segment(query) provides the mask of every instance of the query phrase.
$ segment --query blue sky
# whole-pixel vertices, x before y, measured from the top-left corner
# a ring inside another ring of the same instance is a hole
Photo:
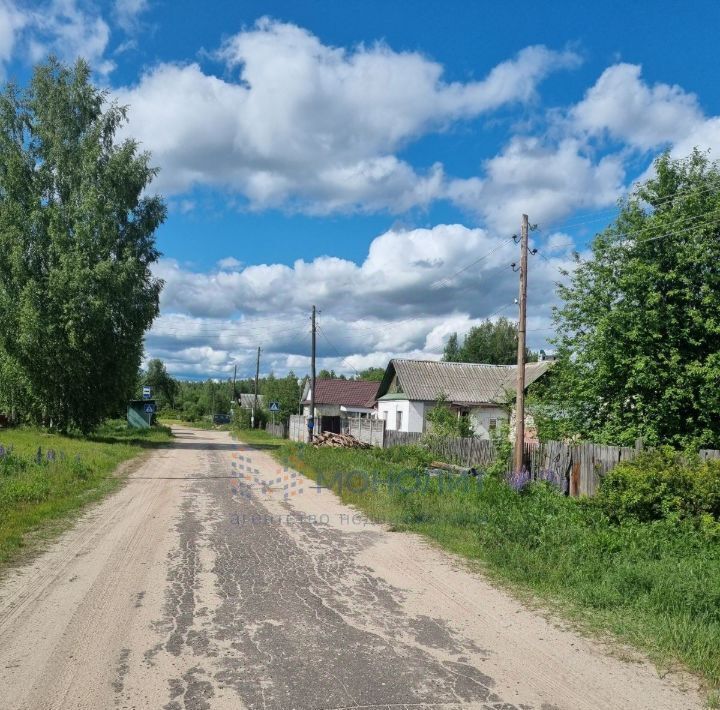
[[[509,241],[525,210],[540,225],[534,241],[545,257],[531,262],[529,336],[532,347],[547,347],[559,271],[612,216],[616,201],[649,170],[655,155],[667,149],[680,158],[695,147],[720,150],[720,93],[716,77],[718,2],[546,3],[320,1],[314,2],[205,2],[136,0],[96,3],[80,0],[0,1],[0,74],[24,82],[35,62],[52,50],[66,60],[86,56],[111,96],[131,107],[125,134],[139,138],[162,170],[155,186],[168,199],[169,219],[156,235],[164,256],[156,271],[166,281],[160,317],[147,339],[147,355],[165,358],[172,373],[187,377],[226,376],[237,362],[241,374],[250,373],[255,345],[264,347],[263,371],[307,370],[309,307],[316,302],[321,310],[321,364],[349,373],[398,355],[437,358],[449,333],[463,332],[486,316],[515,316],[515,246]]]

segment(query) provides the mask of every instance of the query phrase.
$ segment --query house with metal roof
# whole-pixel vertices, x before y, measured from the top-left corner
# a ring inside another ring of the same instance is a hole
[[[379,383],[375,381],[352,380],[320,378],[316,380],[315,403],[315,416],[370,417],[376,416],[376,399]],[[306,417],[310,414],[310,406],[311,388],[309,380],[305,386],[302,403]]]
[[[237,400],[240,408],[252,410],[254,406],[255,397],[254,393],[240,393]],[[260,409],[264,408],[264,395],[257,395],[258,407]]]
[[[399,359],[392,359],[389,364],[377,393],[378,417],[386,422],[386,429],[407,432],[424,432],[426,428],[426,414],[443,398],[459,416],[467,416],[475,435],[488,439],[492,431],[510,419],[508,404],[511,400],[516,386],[517,366]],[[548,371],[552,361],[526,363],[526,388]]]

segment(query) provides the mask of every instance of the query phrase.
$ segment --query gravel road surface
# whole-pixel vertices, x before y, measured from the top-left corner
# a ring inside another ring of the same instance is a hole
[[[677,710],[703,706],[691,679],[658,675],[651,665],[552,624],[417,536],[394,532],[368,522],[326,490],[290,470],[282,470],[266,452],[233,441],[227,433],[176,428],[176,442],[151,454],[135,469],[125,487],[95,507],[30,563],[5,575],[0,585],[0,708],[11,710],[95,709],[178,710],[242,709],[285,710],[452,710],[457,709],[532,710]]]

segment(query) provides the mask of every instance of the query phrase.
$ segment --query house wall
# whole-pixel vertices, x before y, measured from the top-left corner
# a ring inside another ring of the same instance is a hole
[[[423,402],[406,400],[390,400],[386,401],[378,401],[378,418],[386,420],[386,430],[396,430],[404,432],[424,432],[424,417],[425,403]],[[396,427],[398,411],[402,412],[402,421],[401,426],[398,430]]]
[[[340,405],[336,405],[320,404],[316,403],[315,408],[316,416],[340,416],[344,414],[341,410]],[[310,405],[304,405],[303,409],[303,413],[306,417],[310,415]]]
[[[508,423],[508,412],[504,408],[493,406],[482,406],[471,409],[469,415],[471,425],[475,435],[483,439],[491,439],[491,434],[490,419],[496,419],[498,428],[504,423]]]

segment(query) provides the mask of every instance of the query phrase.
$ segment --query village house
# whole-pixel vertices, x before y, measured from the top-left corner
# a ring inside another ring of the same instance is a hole
[[[315,417],[366,418],[377,416],[376,397],[379,383],[375,381],[332,379],[316,379],[315,404]],[[302,399],[304,416],[310,416],[310,407],[311,387],[309,381],[305,386]]]
[[[242,393],[238,395],[237,400],[240,407],[242,409],[252,410],[254,406],[255,396],[253,393]],[[263,409],[264,405],[264,396],[259,394],[258,393],[257,399],[258,405],[258,409]]]
[[[504,423],[510,424],[510,412],[508,404],[515,390],[517,367],[513,365],[504,366],[484,364],[394,359],[389,364],[377,393],[378,417],[386,422],[386,430],[406,432],[424,432],[427,427],[427,414],[437,403],[440,398],[444,398],[457,415],[467,417],[475,435],[485,439],[490,438],[492,432]],[[531,362],[526,365],[526,387],[532,384],[550,368],[552,361]]]

